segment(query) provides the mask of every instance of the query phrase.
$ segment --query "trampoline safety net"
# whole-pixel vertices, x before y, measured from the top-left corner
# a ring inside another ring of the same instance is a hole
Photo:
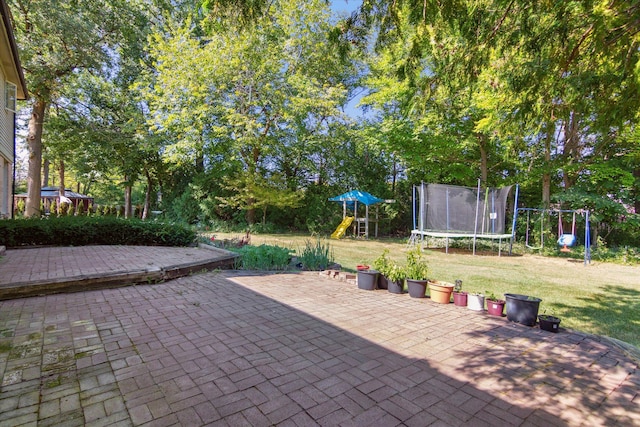
[[[422,184],[414,187],[415,201],[417,205],[417,223],[413,226],[418,230],[456,235],[474,235],[478,237],[486,236],[505,235],[507,202],[512,186],[497,188],[480,189],[476,188],[441,184]]]

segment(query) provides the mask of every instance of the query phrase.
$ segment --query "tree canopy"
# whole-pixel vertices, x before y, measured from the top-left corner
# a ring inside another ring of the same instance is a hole
[[[335,17],[327,0],[300,1],[218,0],[83,2],[31,2],[11,0],[32,103],[31,156],[37,158],[38,123],[50,122],[44,127],[45,157],[68,159],[66,171],[78,180],[91,180],[97,190],[103,182],[115,182],[128,198],[144,197],[147,209],[153,204],[172,218],[189,221],[231,220],[241,222],[272,222],[313,231],[326,228],[326,197],[357,187],[384,197],[407,201],[411,184],[422,181],[474,185],[477,177],[490,186],[519,183],[525,205],[592,209],[604,232],[622,228],[630,236],[639,235],[640,161],[637,124],[640,98],[640,7],[634,2],[519,0],[444,1],[366,0],[351,16]],[[345,108],[359,91],[366,95],[359,101],[366,115],[345,115]],[[407,228],[405,208],[393,213],[397,229]],[[34,162],[30,179],[35,182],[41,166]]]

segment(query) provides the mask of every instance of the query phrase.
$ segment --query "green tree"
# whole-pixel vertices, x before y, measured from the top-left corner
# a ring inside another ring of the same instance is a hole
[[[329,9],[325,2],[274,2],[266,14],[246,28],[229,21],[208,21],[208,35],[202,36],[193,33],[194,26],[189,22],[169,35],[156,33],[149,53],[155,60],[154,74],[149,76],[145,88],[145,96],[152,113],[151,125],[154,130],[164,132],[174,141],[165,148],[165,159],[212,166],[227,163],[223,168],[239,172],[228,182],[244,185],[248,182],[264,182],[284,171],[290,191],[296,191],[294,183],[303,172],[302,160],[308,152],[307,145],[318,141],[331,142],[321,136],[342,119],[339,107],[345,102],[347,91],[345,83],[352,69],[350,62],[343,59],[330,46]],[[248,223],[254,223],[259,201],[247,196],[245,205]],[[237,188],[239,194],[245,189]]]
[[[28,87],[32,96],[31,116],[29,121],[27,141],[29,153],[28,192],[26,207],[26,216],[39,215],[42,157],[42,137],[49,106],[54,102],[65,97],[65,87],[67,80],[81,69],[98,74],[108,72],[120,49],[129,38],[136,35],[141,16],[136,11],[134,2],[119,0],[105,2],[96,0],[76,1],[47,1],[9,0],[13,14],[16,37]]]

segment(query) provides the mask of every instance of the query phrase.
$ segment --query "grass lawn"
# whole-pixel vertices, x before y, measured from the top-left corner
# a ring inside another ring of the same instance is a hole
[[[528,255],[498,257],[497,252],[486,255],[477,255],[454,253],[447,254],[439,250],[426,250],[432,278],[452,282],[456,279],[461,279],[465,291],[492,293],[501,296],[505,293],[525,294],[541,298],[540,313],[552,314],[562,318],[561,326],[595,334],[612,337],[640,347],[640,267],[596,262],[586,266],[579,260]],[[342,265],[343,270],[354,271],[357,264],[370,263],[387,247],[390,252],[390,257],[400,262],[404,262],[407,249],[406,240],[363,240],[346,238],[341,240],[326,240],[332,248],[336,262]],[[258,245],[262,243],[287,247],[297,251],[304,247],[306,241],[316,239],[305,235],[252,235],[252,244]],[[239,234],[215,233],[218,239],[240,237]]]

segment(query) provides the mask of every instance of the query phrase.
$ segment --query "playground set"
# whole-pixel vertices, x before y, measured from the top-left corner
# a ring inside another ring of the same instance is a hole
[[[519,215],[526,212],[527,218],[525,237],[525,246],[530,249],[544,249],[544,217],[557,216],[558,222],[557,243],[561,252],[570,252],[572,247],[578,244],[576,221],[579,216],[584,217],[584,264],[589,264],[591,259],[590,222],[588,210],[572,210],[556,208],[539,209],[535,208],[518,207],[519,185],[497,188],[481,188],[479,179],[477,187],[467,187],[451,185],[422,183],[413,187],[413,228],[408,243],[425,245],[425,238],[445,238],[445,251],[449,253],[449,239],[462,238],[471,238],[473,242],[473,254],[476,254],[477,239],[498,240],[498,255],[501,255],[503,242],[508,242],[510,256],[515,242]],[[532,217],[537,215],[540,219],[539,246],[533,246]],[[563,214],[573,215],[570,232],[565,232],[563,225]],[[511,230],[507,230],[508,216],[511,217]]]
[[[498,255],[501,256],[503,243],[509,243],[508,251],[511,256],[515,240],[519,216],[526,214],[525,245],[528,249],[539,250],[543,249],[545,244],[545,218],[550,222],[555,215],[558,221],[557,242],[560,252],[570,252],[572,247],[578,244],[577,225],[577,217],[584,219],[584,262],[586,266],[591,260],[590,223],[590,212],[586,210],[574,210],[555,208],[540,209],[536,208],[518,207],[519,185],[515,185],[498,188],[481,188],[479,179],[477,187],[470,187],[442,184],[427,184],[413,185],[413,225],[408,244],[425,246],[430,238],[445,238],[445,251],[449,253],[449,240],[460,238],[472,239],[474,256],[478,239],[498,240]],[[378,236],[379,204],[383,202],[394,202],[394,200],[383,200],[363,191],[353,190],[327,200],[342,203],[343,209],[343,219],[331,236],[334,240],[342,238],[350,227],[353,227],[353,236],[369,238],[371,225],[374,225],[374,237]],[[563,214],[572,216],[570,232],[565,232]],[[375,218],[370,218],[370,209],[375,204]],[[540,224],[540,231],[534,230]],[[510,221],[511,229],[506,228]],[[360,208],[364,207],[364,216]]]
[[[353,190],[335,197],[327,199],[330,201],[339,202],[343,204],[343,219],[341,223],[331,235],[331,239],[339,239],[343,237],[348,229],[353,223],[353,232],[354,236],[359,237],[368,238],[370,233],[370,225],[374,225],[374,236],[378,238],[379,204],[385,202],[389,203],[395,201],[381,199],[363,191],[357,190]],[[371,220],[369,207],[375,204],[375,217]],[[364,215],[358,216],[359,208],[364,206]],[[352,211],[354,215],[348,215],[348,210]]]

